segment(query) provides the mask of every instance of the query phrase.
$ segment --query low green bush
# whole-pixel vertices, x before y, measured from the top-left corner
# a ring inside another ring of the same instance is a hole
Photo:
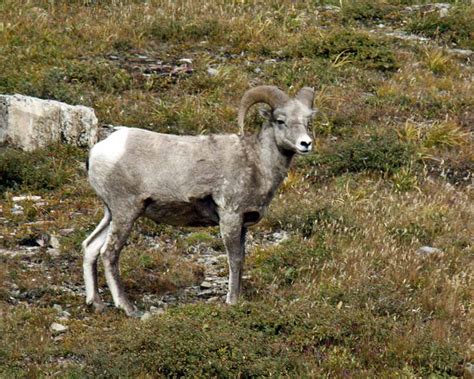
[[[77,165],[71,165],[71,161],[75,159],[79,161],[86,161],[85,154],[81,149],[66,145],[64,146],[53,146],[43,149],[39,149],[34,152],[26,152],[10,148],[1,148],[0,153],[0,191],[13,190],[25,190],[29,191],[48,190],[56,189],[69,182],[77,175]]]
[[[472,20],[474,19],[474,7],[470,6],[458,6],[449,11],[447,15],[441,16],[438,11],[425,12],[421,12],[416,13],[406,27],[407,31],[425,36],[425,37],[438,39],[444,42],[454,44],[462,48],[474,49],[474,24]]]
[[[192,42],[211,38],[226,34],[223,25],[214,19],[205,19],[195,20],[192,22],[185,22],[184,20],[161,17],[159,17],[154,22],[149,31],[150,36],[162,42]]]
[[[386,71],[394,71],[398,66],[394,54],[389,44],[386,40],[376,37],[364,32],[346,29],[336,29],[326,34],[314,33],[304,36],[293,52],[293,54],[297,56],[313,58],[320,57],[326,58],[336,63],[343,59],[347,62],[354,63],[365,68]]]

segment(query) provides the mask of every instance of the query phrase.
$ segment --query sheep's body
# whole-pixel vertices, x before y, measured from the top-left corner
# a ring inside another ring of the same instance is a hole
[[[280,128],[276,130],[271,121],[265,123],[260,133],[249,137],[232,135],[190,136],[167,135],[134,128],[122,128],[92,148],[89,159],[89,181],[105,205],[105,216],[95,230],[83,243],[85,252],[84,273],[86,285],[87,303],[94,304],[97,309],[104,308],[97,287],[97,258],[100,253],[103,259],[106,278],[116,306],[124,309],[128,315],[137,315],[135,307],[128,301],[119,278],[118,262],[120,251],[127,239],[134,222],[138,217],[145,216],[159,223],[186,226],[206,226],[219,225],[229,257],[229,291],[226,302],[235,303],[239,294],[243,264],[246,227],[258,222],[265,212],[276,190],[286,175],[295,151],[292,146],[299,146],[297,150],[309,151],[311,141],[306,133],[303,118],[308,118],[312,109],[297,100],[288,100],[292,111],[277,109],[288,121],[294,123],[292,134]]]
[[[235,135],[187,136],[166,135],[133,128],[121,128],[105,140],[95,145],[90,154],[89,163],[89,174],[91,184],[98,194],[110,208],[125,210],[127,214],[133,209],[140,215],[144,215],[160,223],[185,226],[201,226],[218,225],[219,221],[218,209],[227,209],[247,217],[247,223],[251,223],[252,218],[260,219],[276,189],[286,174],[290,159],[286,157],[273,156],[272,151],[263,143],[256,143],[255,137],[240,137]],[[283,170],[279,175],[274,175],[279,166]],[[146,157],[146,165],[142,157]]]

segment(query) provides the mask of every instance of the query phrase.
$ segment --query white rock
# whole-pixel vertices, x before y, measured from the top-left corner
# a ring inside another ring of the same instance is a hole
[[[217,75],[219,71],[217,69],[210,67],[207,70],[207,74],[212,77]]]
[[[51,235],[50,238],[49,242],[49,246],[50,246],[54,249],[60,249],[60,244],[59,240],[55,235]]]
[[[51,324],[50,329],[54,332],[58,333],[62,333],[68,330],[68,327],[64,325],[55,322]]]
[[[37,201],[41,200],[41,197],[39,196],[31,195],[23,195],[19,196],[13,196],[12,199],[13,202],[18,202],[27,200],[36,202]]]
[[[140,321],[146,321],[151,319],[152,318],[152,314],[151,313],[147,311],[148,312],[146,312],[142,315],[140,319],[142,320]]]
[[[212,288],[213,285],[211,285],[213,284],[207,281],[203,281],[200,285],[201,288],[204,289]]]
[[[154,306],[151,306],[150,309],[151,314],[156,315],[161,315],[165,313],[165,310],[163,308],[159,308]]]
[[[46,100],[20,95],[0,95],[0,144],[7,144],[28,151],[32,151],[38,148],[43,147],[55,142],[63,142],[80,146],[93,146],[97,141],[98,123],[93,109],[83,106],[74,106],[51,100]]]
[[[442,254],[443,252],[443,251],[437,248],[432,247],[428,246],[424,246],[420,248],[417,251],[418,254],[423,255]]]
[[[61,313],[63,310],[61,306],[62,305],[57,304],[53,304],[53,309],[54,309],[59,313]]]

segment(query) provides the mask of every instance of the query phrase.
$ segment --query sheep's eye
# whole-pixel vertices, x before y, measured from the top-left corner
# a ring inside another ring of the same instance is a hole
[[[285,125],[285,121],[283,120],[276,120],[277,124],[282,126]]]

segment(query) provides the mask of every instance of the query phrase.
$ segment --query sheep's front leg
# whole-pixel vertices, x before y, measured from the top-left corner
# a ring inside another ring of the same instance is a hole
[[[245,239],[246,229],[242,223],[242,218],[238,215],[228,215],[224,216],[221,216],[220,225],[221,233],[228,257],[229,273],[229,289],[225,303],[234,304],[237,302],[241,289],[241,284],[245,253]]]

